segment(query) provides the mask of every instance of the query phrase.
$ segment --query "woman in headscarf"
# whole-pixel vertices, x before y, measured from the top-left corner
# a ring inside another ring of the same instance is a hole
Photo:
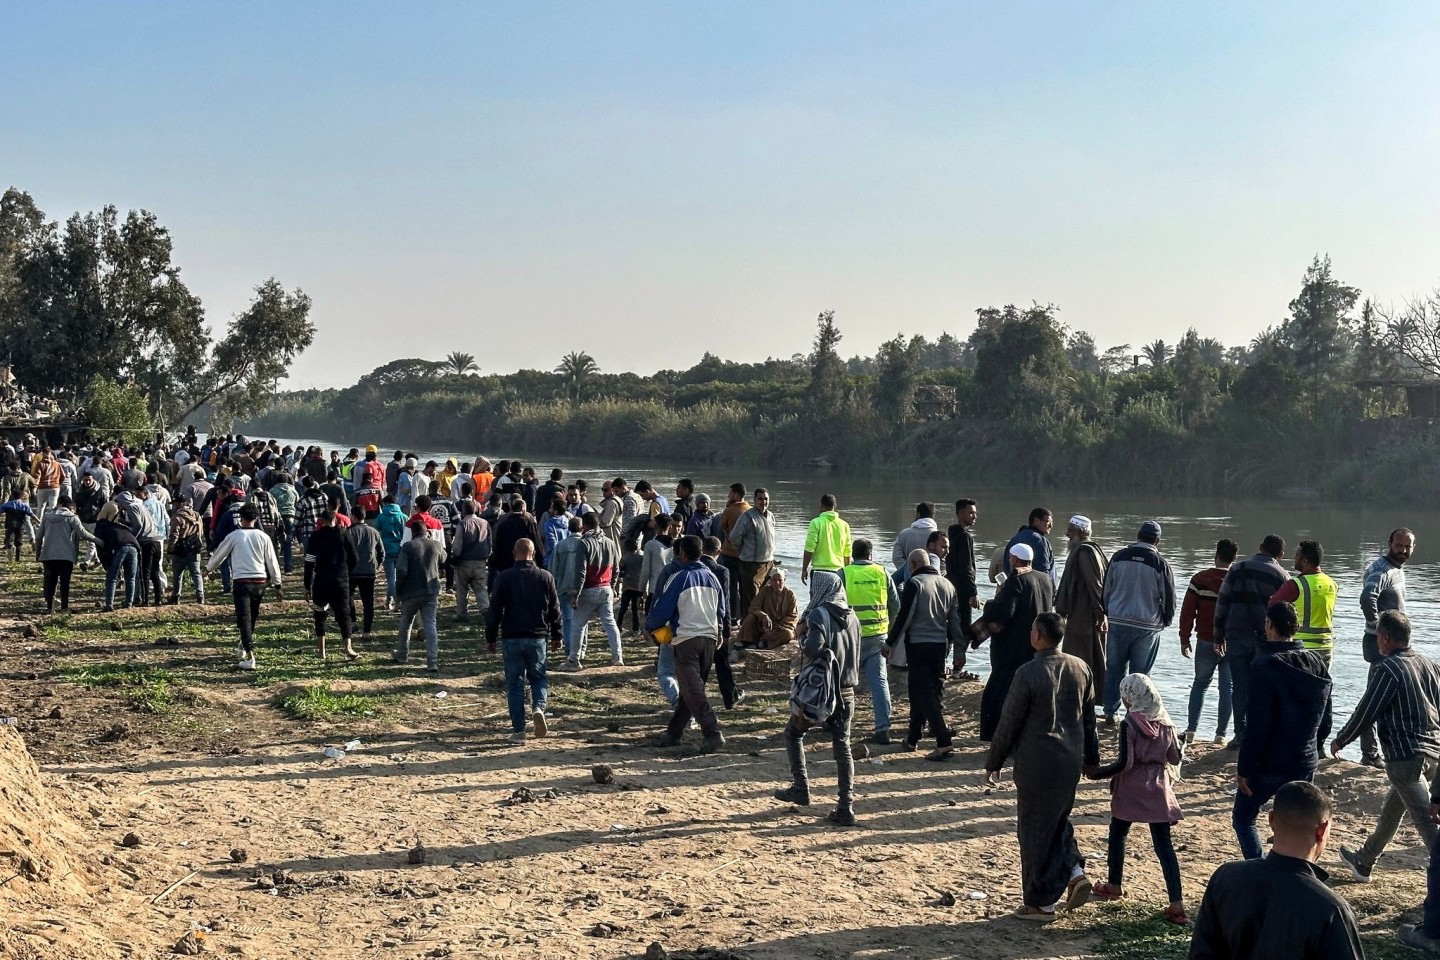
[[[1149,675],[1134,672],[1124,678],[1119,690],[1127,712],[1119,734],[1119,759],[1094,773],[1096,779],[1111,778],[1112,810],[1108,849],[1108,882],[1095,885],[1093,895],[1100,899],[1117,899],[1123,896],[1123,873],[1127,834],[1132,823],[1149,823],[1152,841],[1161,865],[1170,902],[1163,915],[1169,921],[1180,926],[1188,923],[1183,904],[1180,872],[1171,837],[1171,826],[1183,818],[1172,788],[1182,756],[1174,725]]]
[[[809,601],[796,632],[804,662],[791,695],[792,714],[784,732],[793,784],[774,793],[780,801],[808,807],[811,798],[804,749],[805,732],[814,724],[822,724],[832,734],[832,752],[837,765],[838,805],[829,815],[830,821],[847,826],[854,825],[853,796],[854,765],[849,736],[854,712],[854,689],[859,680],[861,629],[858,619],[848,605],[840,576],[828,571],[814,571],[811,576]],[[815,715],[817,702],[834,702],[829,716]],[[833,685],[833,690],[825,691],[825,685]]]

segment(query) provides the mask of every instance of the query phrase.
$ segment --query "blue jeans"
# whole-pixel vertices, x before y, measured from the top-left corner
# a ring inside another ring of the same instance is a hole
[[[518,733],[524,731],[526,724],[526,709],[525,688],[528,680],[533,710],[544,712],[548,702],[548,683],[546,669],[546,643],[543,637],[502,638],[502,654],[508,706],[513,732]]]
[[[1260,859],[1263,855],[1263,849],[1256,823],[1260,809],[1292,778],[1262,775],[1250,778],[1247,782],[1251,791],[1251,796],[1246,796],[1237,790],[1232,813],[1232,822],[1244,859]],[[1305,781],[1313,781],[1313,771],[1304,778]]]
[[[1227,658],[1221,658],[1216,655],[1213,642],[1197,640],[1194,647],[1194,678],[1190,692],[1187,730],[1194,733],[1197,729],[1206,694],[1217,669],[1219,674],[1219,694],[1218,717],[1216,730],[1217,736],[1224,736],[1228,730],[1232,712],[1230,666]]]
[[[675,653],[672,644],[661,644],[659,648],[657,659],[657,683],[662,694],[671,707],[676,706],[680,698],[680,688],[676,673]]]
[[[410,631],[413,623],[418,617],[422,626],[425,643],[427,667],[433,668],[438,665],[438,636],[436,622],[438,603],[438,596],[426,596],[402,600],[395,659],[402,661],[409,660]]]
[[[1421,928],[1424,934],[1433,938],[1440,938],[1440,838],[1432,846],[1427,871],[1427,892],[1423,906],[1423,920]]]
[[[1130,673],[1150,674],[1158,654],[1160,630],[1111,623],[1108,635],[1106,654],[1106,670],[1104,696],[1104,713],[1106,717],[1114,717],[1121,703],[1120,688],[1121,681]]]
[[[860,666],[871,693],[873,703],[874,729],[876,733],[889,730],[891,726],[892,703],[888,681],[887,661],[879,650],[862,658]]]
[[[588,626],[592,619],[598,619],[609,646],[612,660],[618,661],[623,659],[620,632],[615,618],[613,602],[614,595],[610,586],[584,588],[579,595],[579,602],[573,614],[570,633],[566,637],[567,658],[580,663],[586,654]]]
[[[105,594],[105,607],[114,608],[117,579],[123,574],[126,583],[125,588],[124,606],[129,607],[135,604],[138,586],[139,553],[136,548],[127,544],[120,547],[116,552],[106,573]]]
[[[395,556],[386,555],[384,562],[387,594],[387,601],[392,602],[396,599],[396,566],[398,554]]]
[[[561,610],[563,647],[568,655],[572,647],[573,617],[574,612],[571,605],[573,594],[566,592],[559,594],[559,605]]]

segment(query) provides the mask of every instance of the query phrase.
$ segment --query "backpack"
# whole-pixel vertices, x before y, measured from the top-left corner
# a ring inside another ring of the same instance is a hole
[[[825,648],[799,671],[793,681],[789,703],[814,723],[824,723],[835,713],[839,700],[839,665],[832,650]]]
[[[268,535],[273,536],[279,528],[281,521],[278,507],[273,497],[269,492],[262,489],[256,489],[250,493],[249,501],[256,506],[259,512],[259,526]]]

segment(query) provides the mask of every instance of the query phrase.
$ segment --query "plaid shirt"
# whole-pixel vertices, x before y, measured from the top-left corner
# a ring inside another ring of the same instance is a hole
[[[302,495],[297,502],[296,511],[296,524],[295,529],[298,536],[305,538],[318,527],[319,515],[326,505],[326,499],[322,496]]]

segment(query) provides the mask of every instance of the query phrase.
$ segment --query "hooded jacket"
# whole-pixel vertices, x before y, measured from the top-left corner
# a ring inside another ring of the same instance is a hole
[[[931,517],[918,518],[908,527],[898,534],[892,549],[892,563],[897,570],[905,570],[909,555],[913,550],[925,548],[930,534],[939,529],[936,521]]]
[[[958,599],[953,585],[941,576],[935,568],[927,565],[915,571],[901,591],[900,609],[891,626],[888,641],[888,646],[895,646],[903,639],[913,644],[920,643],[944,645],[948,650],[951,643],[964,643],[964,628]]]
[[[384,504],[373,525],[380,534],[386,558],[393,558],[398,556],[404,537],[406,517],[404,511],[396,504]]]
[[[828,600],[811,609],[805,616],[808,627],[800,650],[806,662],[814,659],[824,649],[829,649],[835,657],[839,672],[839,686],[846,691],[858,685],[861,641],[861,625],[852,609]]]
[[[41,562],[56,560],[74,562],[78,560],[81,542],[101,543],[99,539],[86,531],[76,515],[67,508],[57,507],[46,512],[37,534],[36,551]]]
[[[1239,750],[1237,774],[1243,777],[1277,777],[1286,781],[1311,778],[1319,761],[1318,744],[1328,738],[1331,728],[1331,679],[1325,661],[1317,652],[1306,650],[1300,641],[1266,642],[1251,666],[1247,729]]]

